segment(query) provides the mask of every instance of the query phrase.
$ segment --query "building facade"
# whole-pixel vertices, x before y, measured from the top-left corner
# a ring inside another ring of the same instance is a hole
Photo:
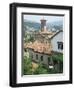
[[[61,30],[59,31],[54,35],[49,39],[51,39],[52,49],[53,52],[62,53],[63,53],[63,31]]]

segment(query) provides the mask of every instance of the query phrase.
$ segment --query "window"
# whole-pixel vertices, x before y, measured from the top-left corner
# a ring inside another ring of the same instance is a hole
[[[58,49],[61,49],[62,51],[63,47],[63,42],[58,42]]]
[[[36,59],[38,59],[38,55],[36,53]]]
[[[43,61],[43,56],[41,56],[41,61]]]

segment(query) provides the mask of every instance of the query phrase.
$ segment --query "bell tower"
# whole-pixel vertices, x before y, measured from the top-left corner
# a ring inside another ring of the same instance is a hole
[[[44,18],[40,20],[41,22],[41,31],[47,30],[46,29],[46,20]]]

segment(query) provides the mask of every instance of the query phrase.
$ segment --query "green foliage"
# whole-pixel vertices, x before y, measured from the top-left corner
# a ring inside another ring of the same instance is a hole
[[[53,62],[54,61],[64,62],[63,61],[63,55],[62,54],[58,54],[56,55],[52,55]]]
[[[62,73],[63,71],[63,54],[55,54],[57,55],[52,55],[52,59],[55,64],[55,65],[54,69],[57,73]],[[57,66],[59,68],[55,69]]]
[[[35,41],[34,40],[34,37],[30,37],[29,40],[31,42]]]
[[[51,59],[51,56],[49,56],[48,59],[49,63]]]
[[[46,68],[44,68],[42,64],[39,64],[39,65],[33,72],[32,67],[32,62],[31,58],[27,58],[25,55],[23,63],[23,74],[26,75],[39,74],[47,74],[48,72]]]
[[[52,64],[54,68],[52,69],[49,68],[49,72],[48,70],[49,74],[60,73],[64,72],[63,71],[63,54],[55,54],[51,56],[50,55],[48,59],[50,63],[52,59],[53,63],[54,64]]]
[[[39,74],[49,74],[62,73],[63,71],[63,55],[61,54],[56,54],[58,55],[53,55],[49,57],[48,59],[50,62],[52,56],[52,58],[54,64],[56,60],[57,63],[52,65],[54,65],[54,68],[50,69],[51,68],[46,68],[46,66],[44,66],[41,62],[39,63],[37,69],[36,67],[34,71],[32,65],[32,59],[25,56],[23,60],[23,74],[26,75]],[[56,70],[57,65],[58,67]],[[59,64],[58,62],[59,60]]]
[[[29,75],[32,74],[32,62],[31,58],[27,58],[25,55],[23,63],[23,70],[24,70],[23,74]]]
[[[47,74],[48,72],[46,68],[44,68],[42,64],[39,64],[38,68],[34,71],[34,74]]]
[[[57,70],[53,69],[50,69],[48,70],[49,74],[54,74],[58,73]]]
[[[34,37],[29,34],[25,34],[25,38],[24,36],[25,40],[25,42],[33,42],[34,41]]]

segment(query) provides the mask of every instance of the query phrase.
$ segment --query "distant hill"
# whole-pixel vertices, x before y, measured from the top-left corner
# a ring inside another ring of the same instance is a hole
[[[50,27],[50,29],[54,28],[56,30],[62,30],[63,28],[63,22],[61,21],[54,21],[56,22],[47,23],[47,28],[49,29]]]
[[[25,19],[24,22],[24,28],[27,30],[39,30],[40,28],[40,23],[35,22],[31,21],[29,21]]]
[[[36,31],[40,30],[40,25],[41,27],[40,23],[31,21],[25,19],[23,25],[24,30],[32,31]],[[56,21],[54,22],[50,22],[52,23],[48,22],[47,25],[47,29],[50,30],[48,29],[53,29],[54,28],[56,30],[62,30],[63,28],[63,22],[61,21]]]

